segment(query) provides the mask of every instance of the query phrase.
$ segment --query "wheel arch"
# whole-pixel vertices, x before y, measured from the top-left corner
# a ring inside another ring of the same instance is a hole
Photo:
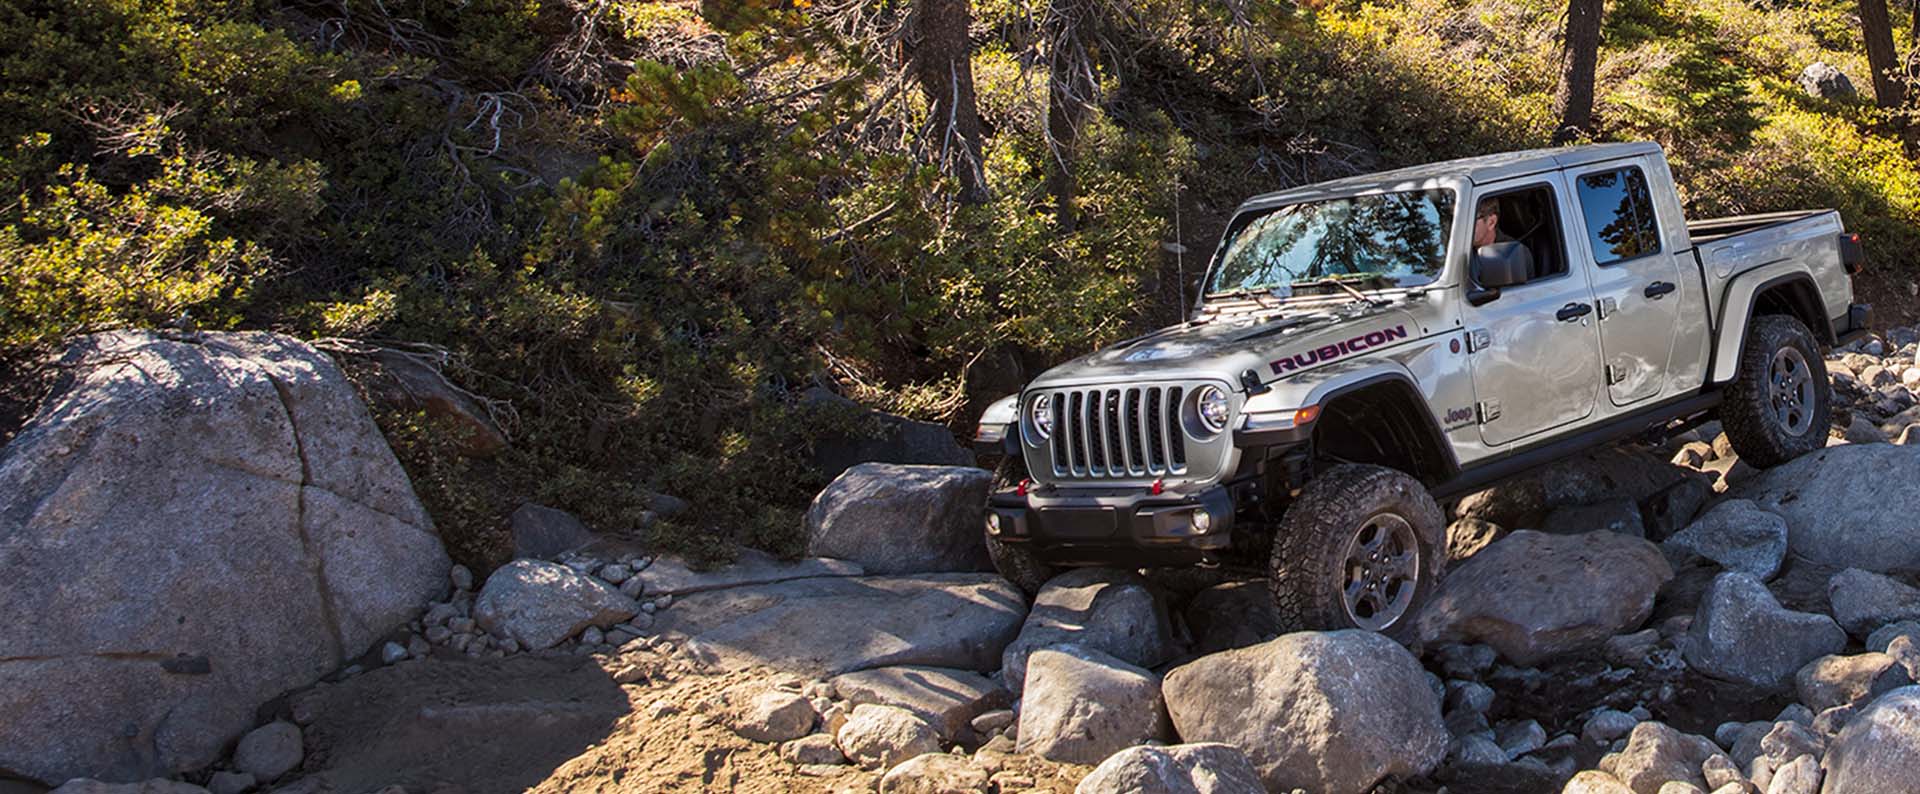
[[[1314,423],[1312,438],[1316,454],[1330,454],[1348,463],[1368,463],[1406,471],[1430,487],[1456,476],[1460,467],[1439,425],[1411,377],[1402,373],[1381,372],[1335,386],[1318,397],[1321,413]]]
[[[1788,261],[1760,267],[1737,276],[1729,285],[1722,326],[1716,338],[1710,381],[1727,383],[1737,374],[1741,349],[1754,317],[1769,315],[1793,316],[1808,328],[1818,343],[1832,347],[1838,342],[1831,318],[1826,315],[1818,286],[1803,263]],[[1725,321],[1738,317],[1738,324]]]

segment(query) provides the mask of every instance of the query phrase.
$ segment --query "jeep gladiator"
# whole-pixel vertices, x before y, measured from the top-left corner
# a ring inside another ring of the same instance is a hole
[[[1870,307],[1854,303],[1851,275],[1864,265],[1860,244],[1832,210],[1813,210],[1688,222],[1663,153],[1652,143],[1625,143],[1496,154],[1320,183],[1253,198],[1238,208],[1221,237],[1188,320],[1054,367],[985,411],[976,431],[976,447],[1000,459],[985,519],[986,542],[998,570],[1031,593],[1062,567],[1215,565],[1231,558],[1264,562],[1279,617],[1293,628],[1359,628],[1402,635],[1443,574],[1446,522],[1439,503],[1582,450],[1634,436],[1672,434],[1717,417],[1743,461],[1765,468],[1826,445],[1831,397],[1821,351],[1866,333]]]

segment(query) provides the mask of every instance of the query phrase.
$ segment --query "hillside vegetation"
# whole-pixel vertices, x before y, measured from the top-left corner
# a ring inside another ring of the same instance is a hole
[[[980,114],[981,184],[968,194],[950,175],[955,134],[933,124],[905,51],[916,3],[885,0],[463,0],[0,0],[0,347],[11,374],[70,334],[119,325],[279,329],[303,336],[427,342],[451,351],[450,378],[494,404],[514,446],[491,460],[464,459],[424,416],[390,412],[379,417],[443,529],[456,530],[456,556],[481,564],[498,560],[497,529],[514,503],[532,499],[572,510],[605,529],[637,529],[650,490],[684,496],[694,509],[651,531],[662,547],[713,554],[733,543],[796,551],[801,507],[822,483],[802,464],[815,435],[849,430],[847,417],[800,402],[802,389],[826,382],[871,407],[966,428],[983,402],[1046,364],[1176,318],[1232,205],[1250,194],[1384,167],[1548,144],[1567,6],[1547,0],[1307,1],[1115,0],[1093,3],[1071,42],[1049,34],[1049,3],[982,0],[971,5],[970,58]],[[1706,215],[1831,205],[1866,237],[1875,270],[1861,286],[1897,321],[1920,275],[1920,171],[1900,143],[1901,111],[1875,107],[1853,2],[1616,0],[1605,7],[1591,137],[1666,144],[1692,213]],[[1048,64],[1065,46],[1082,49],[1084,106],[1073,130],[1072,198],[1063,209],[1052,190]],[[1818,100],[1793,83],[1816,60],[1838,66],[1862,95]],[[1894,7],[1898,54],[1911,57],[1905,7]]]

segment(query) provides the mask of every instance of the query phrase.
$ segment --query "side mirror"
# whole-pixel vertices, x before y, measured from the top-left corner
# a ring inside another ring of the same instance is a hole
[[[1499,298],[1501,289],[1525,283],[1532,268],[1531,253],[1518,241],[1494,242],[1475,250],[1471,265],[1472,280],[1475,286],[1468,291],[1467,298],[1472,305],[1481,305]]]

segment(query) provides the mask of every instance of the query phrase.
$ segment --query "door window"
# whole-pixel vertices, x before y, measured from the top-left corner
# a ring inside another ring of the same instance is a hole
[[[1648,183],[1642,171],[1635,166],[1584,175],[1577,180],[1577,191],[1591,250],[1598,265],[1604,266],[1656,253],[1661,250],[1660,237]]]
[[[1553,187],[1538,185],[1482,197],[1476,202],[1475,247],[1496,243],[1519,243],[1528,262],[1526,285],[1567,275],[1569,271]]]

